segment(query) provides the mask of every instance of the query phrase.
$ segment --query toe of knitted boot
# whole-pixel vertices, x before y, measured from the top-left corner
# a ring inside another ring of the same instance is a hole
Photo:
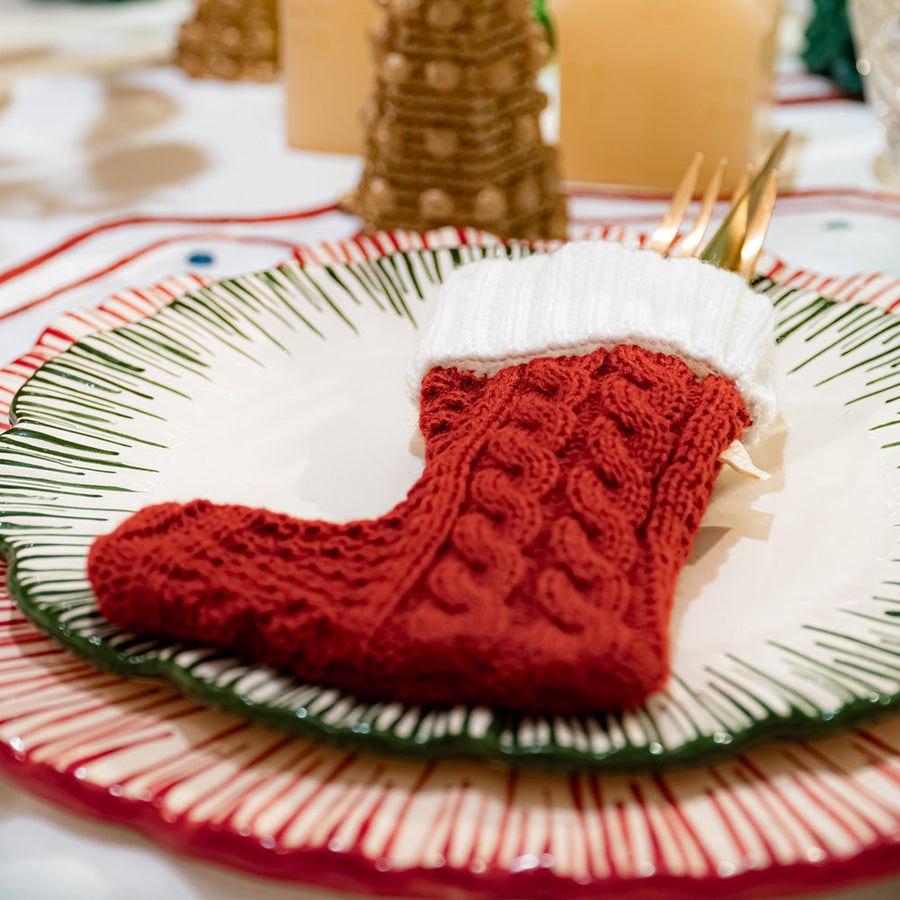
[[[114,532],[97,538],[90,549],[87,566],[87,571],[101,614],[123,628],[144,631],[163,631],[165,626],[164,606],[158,602],[160,590],[170,576],[170,561],[162,549],[183,526],[185,518],[185,508],[176,502],[147,507],[131,517]]]

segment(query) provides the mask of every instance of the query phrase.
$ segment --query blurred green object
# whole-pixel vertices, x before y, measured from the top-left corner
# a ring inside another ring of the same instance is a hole
[[[552,23],[549,14],[547,7],[548,0],[533,0],[535,16],[542,25],[544,27],[550,47],[555,49],[555,41]]]
[[[802,60],[811,72],[827,77],[841,90],[850,95],[862,96],[862,81],[856,66],[856,54],[846,8],[846,0],[814,0],[814,12],[805,32],[806,46],[802,54]]]

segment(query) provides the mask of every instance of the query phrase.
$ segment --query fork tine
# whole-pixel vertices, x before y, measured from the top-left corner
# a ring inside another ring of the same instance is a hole
[[[729,211],[728,218],[728,227],[725,233],[726,243],[726,249],[721,259],[717,264],[721,268],[735,272],[740,264],[741,250],[746,236],[749,216],[750,197],[746,189],[738,195],[738,198]]]
[[[760,255],[771,218],[777,193],[777,170],[773,170],[769,176],[757,207],[747,228],[747,232],[742,247],[738,271],[745,280],[749,280],[755,271],[755,267]]]
[[[696,219],[690,231],[682,241],[679,247],[679,255],[684,257],[695,256],[699,253],[700,245],[709,223],[721,186],[727,164],[727,158],[721,157],[703,195],[701,206]]]
[[[691,201],[702,163],[704,154],[697,152],[676,190],[669,207],[661,223],[654,232],[651,238],[649,246],[652,251],[663,255],[667,255],[676,237],[678,229],[687,208]]]

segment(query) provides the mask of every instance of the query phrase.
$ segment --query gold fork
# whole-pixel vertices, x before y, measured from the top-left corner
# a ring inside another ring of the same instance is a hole
[[[784,131],[755,175],[750,167],[744,172],[733,193],[733,201],[720,227],[701,252],[700,247],[717,200],[727,160],[720,159],[703,195],[696,218],[686,236],[678,243],[679,229],[691,202],[703,161],[703,153],[696,154],[677,187],[665,216],[650,238],[649,248],[663,255],[696,256],[722,268],[738,272],[746,282],[753,276],[771,217],[777,193],[777,166],[790,138],[790,132]],[[740,440],[736,440],[720,455],[722,461],[745,475],[764,480],[771,477],[755,465]]]
[[[772,213],[777,192],[777,168],[790,137],[790,132],[783,132],[764,162],[755,173],[748,166],[733,193],[733,202],[720,228],[701,251],[701,244],[717,201],[727,161],[720,159],[703,195],[697,215],[688,232],[679,243],[678,233],[692,199],[703,161],[703,153],[696,154],[677,187],[665,216],[650,238],[649,248],[663,255],[697,256],[719,267],[739,272],[746,281],[752,276],[761,251]]]

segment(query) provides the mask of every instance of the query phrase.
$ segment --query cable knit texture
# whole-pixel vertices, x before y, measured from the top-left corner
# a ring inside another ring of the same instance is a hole
[[[339,687],[360,695],[415,704],[468,702],[531,712],[577,713],[632,706],[664,686],[668,673],[668,628],[674,590],[713,488],[720,454],[750,422],[739,392],[730,380],[713,374],[701,379],[680,359],[629,345],[579,355],[542,358],[502,368],[489,378],[434,366],[422,380],[420,426],[426,441],[426,470],[404,501],[380,519],[337,524],[205,501],[148,507],[96,542],[89,557],[89,574],[103,615],[125,629],[220,645],[252,660],[291,668],[303,679]]]

